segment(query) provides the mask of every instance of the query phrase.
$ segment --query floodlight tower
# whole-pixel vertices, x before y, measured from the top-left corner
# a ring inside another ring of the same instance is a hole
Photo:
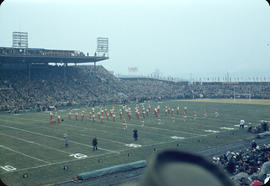
[[[98,37],[97,40],[97,47],[95,55],[98,56],[109,57],[109,51],[108,38],[102,37]]]
[[[28,32],[13,32],[12,36],[13,40],[13,44],[12,47],[15,48],[23,48],[27,49],[28,47]]]

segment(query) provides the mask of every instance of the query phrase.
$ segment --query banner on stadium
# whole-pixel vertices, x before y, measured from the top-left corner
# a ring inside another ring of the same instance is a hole
[[[128,67],[128,71],[131,72],[138,72],[138,68],[136,67]]]

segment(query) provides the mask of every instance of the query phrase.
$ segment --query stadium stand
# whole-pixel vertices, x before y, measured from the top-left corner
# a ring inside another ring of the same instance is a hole
[[[222,155],[218,157],[213,157],[213,162],[224,168],[228,172],[232,175],[232,179],[235,183],[237,185],[249,185],[255,180],[259,180],[263,183],[266,178],[269,173],[270,175],[270,144],[257,145],[255,142],[255,145],[251,146],[251,147],[241,151],[235,152],[233,152],[229,151]]]
[[[20,110],[31,110],[36,111],[47,110],[52,106],[58,107],[65,106],[87,105],[102,104],[116,102],[154,100],[174,99],[207,98],[231,98],[237,95],[237,98],[245,98],[270,99],[270,84],[267,82],[242,82],[236,83],[214,82],[193,83],[168,81],[149,78],[133,78],[119,79],[110,73],[102,66],[88,65],[90,66],[50,66],[33,69],[31,73],[31,80],[28,80],[28,76],[27,71],[21,70],[0,70],[0,110],[17,112]]]

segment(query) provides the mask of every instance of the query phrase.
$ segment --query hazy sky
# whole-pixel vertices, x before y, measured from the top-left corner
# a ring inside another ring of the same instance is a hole
[[[158,69],[163,75],[169,75],[179,77],[189,77],[192,73],[193,77],[223,76],[228,72],[236,76],[270,76],[270,8],[265,0],[88,0],[5,0],[0,9],[0,46],[12,46],[12,31],[27,31],[29,35],[29,47],[34,48],[65,49],[81,50],[86,53],[94,54],[96,47],[96,38],[101,36],[109,38],[110,59],[101,63],[109,70],[123,74],[128,74],[128,67],[137,67],[140,74],[150,74]]]

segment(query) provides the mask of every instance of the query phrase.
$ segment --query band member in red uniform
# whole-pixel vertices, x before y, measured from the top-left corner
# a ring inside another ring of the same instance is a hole
[[[98,118],[100,121],[100,112],[96,113],[98,114]]]
[[[145,111],[143,111],[142,114],[143,119],[145,119]]]
[[[216,117],[220,116],[219,115],[218,109],[217,111],[216,109],[215,116]]]
[[[84,110],[81,114],[81,119],[83,122],[84,118]]]
[[[53,114],[54,113],[50,112],[50,120],[53,120]]]
[[[78,120],[78,112],[76,112],[75,115],[75,119]]]
[[[101,123],[103,123],[104,119],[103,120],[103,115],[100,116],[101,119]]]
[[[127,124],[125,118],[123,121],[123,125],[124,129],[127,129]]]
[[[140,117],[139,112],[136,111],[136,116],[138,120]]]
[[[93,114],[92,117],[92,121],[95,122],[95,114]]]
[[[128,112],[128,119],[131,120],[131,114],[132,113]]]
[[[187,116],[187,107],[184,107],[184,118],[188,117]]]
[[[174,109],[172,107],[171,112],[171,116],[174,117]]]
[[[59,114],[57,117],[58,121],[59,124],[61,120],[61,116]]]
[[[90,121],[92,117],[92,113],[90,112],[89,112],[89,117]]]
[[[141,118],[142,126],[144,126],[144,118],[143,117]]]
[[[121,110],[121,108],[119,111],[120,119],[122,119],[122,114],[123,114]]]
[[[71,119],[71,110],[68,114],[68,118]]]
[[[176,110],[177,115],[179,115],[179,105]]]
[[[197,113],[195,112],[193,112],[193,119],[196,119],[197,117]]]

